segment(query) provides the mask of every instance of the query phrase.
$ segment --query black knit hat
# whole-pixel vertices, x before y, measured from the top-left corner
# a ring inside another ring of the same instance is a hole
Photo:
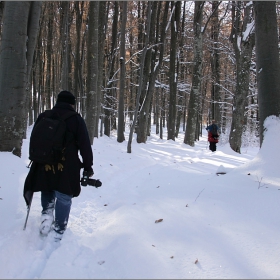
[[[57,102],[61,102],[68,103],[74,105],[75,105],[76,98],[75,97],[71,92],[67,91],[62,91],[58,94],[57,98]]]

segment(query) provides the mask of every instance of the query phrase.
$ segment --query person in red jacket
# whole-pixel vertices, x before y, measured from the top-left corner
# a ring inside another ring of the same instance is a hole
[[[215,124],[215,120],[212,120],[212,124],[206,127],[206,129],[208,132],[208,140],[210,144],[209,143],[209,148],[212,152],[216,151],[216,143],[218,143],[219,139],[219,127]]]

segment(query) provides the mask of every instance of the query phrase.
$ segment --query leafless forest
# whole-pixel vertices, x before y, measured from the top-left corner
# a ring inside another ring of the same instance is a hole
[[[260,136],[264,119],[267,115],[280,113],[280,96],[279,87],[271,82],[273,95],[264,91],[260,94],[257,81],[268,82],[268,78],[257,78],[262,69],[279,84],[279,38],[277,31],[279,27],[280,7],[279,2],[267,1],[263,2],[235,1],[37,1],[8,2],[0,1],[1,41],[0,68],[0,112],[1,124],[0,131],[0,151],[10,150],[15,146],[15,154],[20,156],[20,148],[26,132],[26,127],[33,124],[39,113],[53,107],[57,94],[62,90],[70,90],[77,98],[76,110],[85,118],[92,142],[95,137],[110,136],[113,130],[117,131],[117,142],[128,140],[128,152],[131,152],[131,134],[136,133],[138,143],[145,143],[151,132],[151,125],[156,125],[156,133],[163,139],[163,128],[167,128],[167,139],[176,140],[179,132],[185,132],[184,144],[194,146],[202,131],[211,120],[215,119],[222,132],[221,142],[229,142],[232,150],[241,153],[241,146]],[[262,68],[260,61],[268,59],[260,53],[271,54],[269,67],[277,67],[272,69]],[[129,139],[125,139],[123,131],[130,131]],[[270,108],[265,112],[260,101]],[[270,19],[266,23],[262,21],[268,14]],[[267,26],[271,27],[271,32],[267,32]],[[272,104],[267,103],[268,98]]]

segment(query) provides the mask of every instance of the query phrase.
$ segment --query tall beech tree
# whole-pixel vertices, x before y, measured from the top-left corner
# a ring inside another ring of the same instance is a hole
[[[25,137],[28,116],[30,126],[41,111],[51,107],[59,90],[68,89],[77,96],[77,109],[85,118],[92,138],[104,135],[108,136],[117,129],[119,143],[124,140],[126,116],[130,124],[128,152],[131,152],[131,141],[134,132],[138,143],[145,143],[151,133],[151,122],[152,118],[160,138],[164,137],[164,129],[167,124],[167,139],[175,139],[179,134],[182,126],[185,133],[184,143],[193,146],[202,133],[202,126],[210,117],[216,119],[222,129],[223,133],[220,139],[224,143],[229,141],[233,150],[237,152],[259,133],[258,128],[259,123],[262,143],[263,123],[268,114],[278,115],[278,83],[277,36],[273,30],[280,15],[275,14],[280,5],[270,1],[266,3],[254,2],[256,23],[255,30],[259,37],[259,44],[254,52],[254,29],[252,7],[252,2],[232,1],[129,1],[124,3],[119,1],[29,1],[25,2],[1,1],[0,6],[0,49],[0,87],[0,150],[8,150],[20,155],[21,140]]]
[[[125,52],[126,38],[125,33],[126,29],[127,15],[127,3],[126,1],[122,1],[121,23],[121,33],[120,54],[120,83],[119,98],[118,119],[118,130],[117,141],[121,143],[125,140],[124,133],[124,100],[125,82],[126,78],[125,77],[125,60],[126,56]]]
[[[9,151],[20,157],[21,153],[22,140],[25,134],[27,122],[26,118],[28,110],[26,99],[27,101],[29,75],[31,67],[30,65],[33,61],[33,57],[35,44],[39,25],[39,21],[38,12],[41,8],[41,2],[23,1],[7,1],[4,6],[3,19],[2,36],[0,54],[0,118],[1,122],[0,127],[0,151]],[[36,7],[36,12],[32,9]],[[32,18],[36,16],[36,21]]]
[[[137,134],[137,143],[145,143],[149,134],[150,127],[150,123],[149,121],[151,117],[152,99],[155,89],[155,83],[159,72],[162,65],[165,43],[166,34],[167,16],[169,4],[168,0],[165,3],[164,9],[161,9],[163,3],[159,1],[153,1],[152,4],[153,9],[152,9],[149,41],[152,47],[148,50],[145,59],[145,63],[143,77],[143,82],[145,86],[143,84],[142,91],[142,97],[143,103],[140,110],[139,114]],[[155,33],[157,23],[158,32]],[[163,10],[163,14],[161,14],[161,10]],[[160,35],[159,32],[159,27],[160,29]]]
[[[147,9],[147,13],[146,30],[144,33],[144,44],[141,56],[140,64],[140,68],[139,83],[136,101],[136,109],[135,109],[133,122],[131,127],[130,130],[127,148],[127,153],[131,153],[132,150],[131,147],[133,135],[137,119],[139,105],[140,103],[140,98],[143,85],[144,87],[143,77],[144,67],[146,56],[149,41],[149,37],[151,24],[151,1],[149,1],[148,4]]]
[[[108,71],[107,69],[108,74],[106,78],[106,84],[104,100],[104,134],[109,137],[112,129],[114,118],[113,109],[114,111],[114,104],[113,100],[115,89],[116,84],[115,80],[115,67],[117,48],[119,14],[119,1],[114,1],[113,17],[112,26],[111,44],[109,53],[107,56],[108,61],[107,63]]]
[[[232,30],[231,39],[233,44],[236,64],[236,88],[234,96],[231,129],[229,139],[230,146],[235,152],[239,153],[241,152],[242,138],[242,134],[244,130],[245,116],[245,110],[246,100],[249,90],[249,82],[251,61],[253,48],[255,44],[255,35],[252,31],[253,26],[252,23],[253,19],[252,14],[252,4],[239,1],[233,1],[232,6]]]
[[[211,52],[211,60],[212,78],[211,97],[212,95],[211,119],[215,119],[217,124],[220,124],[221,120],[221,105],[220,82],[220,74],[221,68],[220,70],[219,39],[219,30],[220,26],[219,17],[219,12],[218,8],[219,2],[217,1],[213,1],[212,4],[212,8],[213,14],[211,22],[211,37],[212,41]]]
[[[276,6],[276,1],[254,1],[253,4],[254,8],[255,20],[256,46],[257,79],[258,96],[259,104],[259,113],[260,121],[259,119],[260,137],[260,144],[262,144],[264,135],[263,136],[264,129],[263,125],[266,118],[271,115],[280,116],[280,70],[277,27]]]
[[[177,68],[178,57],[177,52],[178,42],[177,42],[179,30],[180,22],[181,1],[171,2],[172,13],[171,22],[171,29],[170,52],[170,58],[169,81],[169,89],[170,87],[169,96],[169,106],[167,134],[167,139],[175,140],[176,130],[176,117],[177,111],[176,107],[177,103],[177,81],[178,77]]]
[[[202,62],[203,52],[202,45],[203,39],[202,26],[203,14],[203,10],[205,2],[203,1],[196,1],[195,3],[194,18],[193,22],[194,38],[194,64],[193,69],[192,84],[189,103],[188,106],[188,112],[187,123],[184,140],[184,143],[194,147],[195,140],[196,140],[197,122],[199,111],[201,91]]]
[[[88,28],[87,53],[87,82],[86,105],[86,118],[85,118],[87,126],[89,133],[91,144],[93,144],[95,129],[97,114],[97,101],[98,79],[98,73],[99,75],[98,66],[98,27],[99,5],[99,1],[90,1],[89,5]]]

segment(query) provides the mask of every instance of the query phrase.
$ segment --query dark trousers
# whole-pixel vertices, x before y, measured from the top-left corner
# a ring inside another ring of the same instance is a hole
[[[212,152],[216,151],[216,142],[210,142],[209,148]]]
[[[55,209],[55,226],[54,230],[58,233],[63,234],[67,226],[68,221],[72,202],[72,196],[61,193],[57,191],[41,191],[41,196],[42,214],[52,215],[52,214]]]

